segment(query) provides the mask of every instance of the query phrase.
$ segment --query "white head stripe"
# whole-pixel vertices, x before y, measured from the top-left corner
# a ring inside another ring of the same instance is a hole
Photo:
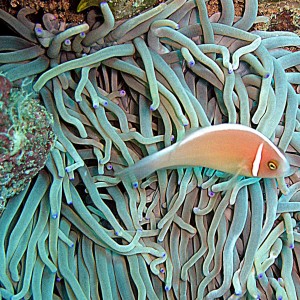
[[[258,148],[256,153],[255,158],[253,162],[252,169],[252,176],[257,176],[258,174],[259,169],[262,156],[263,144],[264,143],[261,143]]]

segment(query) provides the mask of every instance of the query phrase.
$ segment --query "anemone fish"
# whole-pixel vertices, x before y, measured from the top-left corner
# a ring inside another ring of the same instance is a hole
[[[199,166],[219,170],[230,174],[250,177],[271,178],[276,178],[285,175],[289,170],[290,166],[284,154],[271,141],[258,131],[252,128],[238,124],[220,124],[194,130],[189,133],[180,141],[166,148],[144,158],[132,165],[115,174],[121,179],[128,178],[133,182],[144,178],[157,170],[166,168]]]

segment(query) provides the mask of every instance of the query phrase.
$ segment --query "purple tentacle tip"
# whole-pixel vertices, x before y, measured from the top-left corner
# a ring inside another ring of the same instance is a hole
[[[117,230],[115,233],[116,236],[119,236],[119,232]]]
[[[258,278],[261,279],[263,278],[263,273],[259,273],[261,274],[258,274]]]
[[[43,31],[43,29],[41,28],[36,28],[35,30],[36,34],[41,34]]]
[[[136,189],[137,187],[138,189],[138,182],[133,182],[132,185],[132,187]]]
[[[162,256],[163,258],[166,257],[166,253],[163,253]]]
[[[71,45],[71,40],[70,39],[66,39],[64,42],[64,44],[68,46]]]
[[[216,194],[212,191],[209,191],[208,194],[209,197],[214,197],[215,195]]]
[[[276,299],[279,300],[283,300],[283,298],[284,297],[280,296]]]
[[[86,36],[85,32],[81,32],[80,35],[81,38],[84,38]]]
[[[193,210],[194,213],[196,213],[201,210],[197,207],[194,207]]]
[[[289,247],[290,249],[294,249],[294,244],[290,244]]]
[[[126,95],[126,91],[124,90],[120,90],[120,92],[119,92],[121,97],[124,97]]]
[[[58,215],[57,213],[53,214],[50,216],[54,219],[57,219]]]
[[[109,105],[108,104],[108,101],[104,101],[103,104],[105,106]]]
[[[175,139],[174,135],[171,135],[171,141],[174,141]]]
[[[150,109],[151,111],[155,111],[157,109],[152,105],[151,104]]]
[[[164,268],[160,268],[160,273],[165,273],[165,269]]]
[[[195,63],[194,61],[190,61],[189,64],[190,67],[192,67],[196,64]]]
[[[106,5],[108,3],[106,1],[102,1],[100,4],[100,6]]]
[[[266,77],[266,79],[270,77],[270,73],[267,73],[264,77],[265,79]]]
[[[235,295],[239,296],[240,295],[242,294],[242,291],[235,291]]]
[[[94,109],[99,108],[99,105],[98,104],[94,104],[93,107]]]
[[[177,24],[176,27],[177,30],[180,29],[180,24]]]
[[[56,277],[56,281],[59,282],[63,279],[59,277]]]
[[[170,287],[169,286],[165,286],[165,290],[166,292],[170,291]]]
[[[108,164],[107,167],[108,170],[112,170],[113,168],[114,167],[110,164]]]
[[[228,69],[228,74],[232,74],[233,73],[233,69]]]

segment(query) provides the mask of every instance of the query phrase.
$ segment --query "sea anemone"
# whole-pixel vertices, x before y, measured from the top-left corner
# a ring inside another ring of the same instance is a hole
[[[250,31],[257,17],[257,1],[246,1],[243,17],[235,18],[232,0],[221,1],[222,11],[209,18],[204,0],[191,1],[175,0],[166,2],[130,19],[116,22],[107,2],[100,3],[103,18],[99,21],[92,10],[87,16],[87,23],[74,26],[63,22],[50,14],[45,14],[39,24],[31,22],[28,9],[22,9],[16,19],[0,10],[0,18],[19,35],[0,37],[0,70],[12,82],[31,76],[35,76],[33,88],[39,95],[48,113],[53,116],[53,129],[57,139],[44,168],[20,193],[10,199],[0,219],[0,292],[3,299],[102,299],[274,299],[300,299],[299,261],[300,257],[299,214],[299,153],[300,149],[298,96],[300,52],[290,52],[286,47],[300,45],[300,37],[290,32]],[[118,179],[114,173],[142,158],[181,140],[189,129],[210,126],[222,123],[238,123],[254,128],[268,138],[284,152],[291,165],[290,175],[276,179],[244,178],[201,167],[160,170],[133,188],[130,178]]]

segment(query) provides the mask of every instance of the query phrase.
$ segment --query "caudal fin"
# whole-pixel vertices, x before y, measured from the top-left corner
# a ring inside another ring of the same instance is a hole
[[[137,181],[142,179],[150,175],[155,172],[155,171],[163,168],[167,166],[166,162],[168,157],[166,156],[168,152],[166,147],[166,149],[162,150],[144,158],[137,162],[133,165],[126,168],[120,171],[115,173],[115,176],[123,180],[124,179],[129,179],[135,189],[138,185]]]

